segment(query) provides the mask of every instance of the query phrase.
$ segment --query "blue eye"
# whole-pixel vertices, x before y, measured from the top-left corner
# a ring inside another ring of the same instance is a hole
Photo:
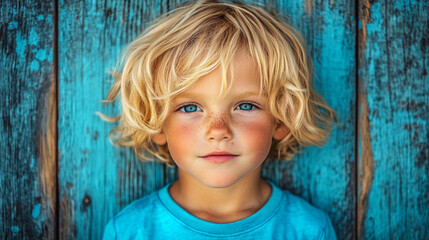
[[[255,109],[256,107],[256,106],[250,103],[243,103],[239,105],[238,104],[237,109],[246,111],[250,111]]]
[[[201,110],[198,106],[192,104],[184,106],[179,109],[180,110],[184,112],[189,113]]]

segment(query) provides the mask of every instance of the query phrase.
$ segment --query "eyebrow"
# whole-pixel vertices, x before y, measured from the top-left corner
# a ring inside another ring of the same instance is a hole
[[[182,94],[178,95],[175,99],[188,98],[195,99],[199,99],[207,97],[202,93],[185,93],[187,94]],[[260,96],[265,97],[264,94],[261,94],[261,96],[259,91],[255,91],[251,90],[249,91],[248,91],[241,93],[234,98],[239,98],[255,96]]]

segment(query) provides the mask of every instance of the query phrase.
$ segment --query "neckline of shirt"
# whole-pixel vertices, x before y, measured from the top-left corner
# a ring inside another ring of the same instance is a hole
[[[281,201],[284,196],[283,191],[277,187],[272,182],[268,181],[272,188],[272,192],[269,199],[265,205],[255,213],[244,219],[229,223],[214,223],[197,218],[185,210],[176,203],[169,194],[168,189],[171,185],[171,183],[164,187],[158,192],[158,196],[162,204],[173,216],[175,218],[190,228],[203,234],[226,235],[242,234],[253,230],[261,226],[266,222],[273,217],[276,212]]]

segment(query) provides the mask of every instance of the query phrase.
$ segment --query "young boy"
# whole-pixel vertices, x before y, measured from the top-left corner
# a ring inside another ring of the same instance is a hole
[[[312,91],[311,74],[302,40],[293,28],[271,16],[262,9],[245,4],[232,4],[215,1],[199,1],[181,7],[162,17],[129,46],[123,68],[108,95],[108,100],[112,102],[120,91],[122,106],[122,116],[110,120],[121,120],[119,126],[111,132],[115,143],[134,147],[138,156],[143,159],[148,159],[148,152],[167,164],[178,166],[179,177],[175,182],[131,204],[109,222],[105,230],[103,239],[325,239],[336,239],[332,225],[327,215],[303,200],[261,179],[261,165],[269,155],[289,160],[303,145],[322,144],[328,134],[334,112]]]

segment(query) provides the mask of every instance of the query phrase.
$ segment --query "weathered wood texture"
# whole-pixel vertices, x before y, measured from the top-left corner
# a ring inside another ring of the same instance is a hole
[[[164,167],[157,163],[141,164],[130,149],[117,149],[110,144],[107,137],[108,132],[116,125],[102,121],[96,114],[97,110],[111,116],[118,114],[117,106],[104,106],[100,101],[105,98],[114,78],[107,72],[115,66],[125,45],[137,37],[148,22],[167,10],[161,8],[167,4],[160,1],[139,1],[59,1],[59,79],[58,121],[59,175],[59,205],[60,239],[99,239],[109,218],[132,201],[163,186],[164,182]]]
[[[54,238],[56,226],[55,216],[56,200],[56,89],[53,60],[54,49],[54,6],[52,2],[26,1],[0,1],[0,32],[1,38],[0,69],[0,106],[1,110],[0,133],[0,183],[1,189],[0,206],[0,239],[31,239]]]
[[[361,1],[359,8],[359,82],[361,86],[359,94],[359,130],[360,134],[359,145],[359,184],[358,225],[359,239],[429,239],[429,105],[428,49],[429,31],[428,17],[429,9],[429,1]]]
[[[279,13],[301,32],[307,44],[308,50],[313,59],[315,72],[314,84],[316,91],[320,93],[331,107],[336,110],[339,122],[334,128],[326,145],[320,148],[316,147],[304,148],[302,152],[289,162],[281,161],[271,162],[265,166],[264,176],[271,179],[281,187],[307,199],[314,205],[327,212],[333,223],[339,239],[353,239],[355,235],[355,139],[355,54],[356,32],[355,3],[351,1],[275,1],[273,5]]]
[[[71,1],[61,0],[52,2],[22,1],[0,2],[1,19],[0,102],[2,117],[0,124],[0,171],[1,199],[0,239],[99,239],[108,220],[132,201],[156,190],[175,179],[177,171],[154,162],[140,163],[131,149],[112,147],[107,138],[108,132],[115,124],[104,122],[95,113],[99,111],[111,116],[119,114],[118,105],[105,105],[101,103],[114,80],[107,71],[115,66],[123,48],[159,15],[178,6],[182,1],[167,0],[147,1]],[[283,188],[303,197],[328,213],[332,220],[339,239],[429,239],[429,227],[429,94],[427,66],[428,19],[429,3],[423,0],[407,1],[312,1],[260,0],[259,3],[270,5],[285,19],[302,32],[315,66],[315,88],[337,112],[338,120],[325,147],[307,147],[291,161],[273,160],[264,165],[263,175]],[[57,89],[58,80],[58,104],[56,99]],[[58,11],[58,20],[53,16]],[[56,135],[58,122],[58,140]]]
[[[118,150],[109,145],[107,138],[107,129],[111,129],[114,125],[101,122],[94,113],[101,110],[116,113],[110,108],[102,108],[100,101],[107,92],[113,80],[105,70],[113,67],[119,57],[121,49],[141,32],[148,21],[158,16],[168,9],[161,9],[160,6],[176,7],[181,2],[154,2],[148,7],[145,2],[110,3],[90,2],[81,3],[61,1],[59,5],[59,46],[68,46],[59,48],[59,126],[60,171],[59,175],[60,195],[60,237],[68,238],[99,237],[107,220],[130,202],[161,187],[168,181],[174,180],[175,171],[154,163],[140,164],[130,150]],[[288,163],[275,161],[268,163],[264,170],[264,176],[302,196],[329,213],[341,238],[351,238],[354,233],[355,200],[354,181],[354,141],[355,137],[354,122],[354,109],[355,101],[354,56],[355,34],[353,2],[309,4],[267,1],[266,3],[274,7],[301,31],[309,44],[309,50],[314,56],[317,77],[316,84],[317,88],[323,95],[334,96],[326,100],[339,112],[340,126],[336,128],[328,145],[321,149],[309,148],[297,160]],[[331,58],[332,52],[338,52],[335,58]],[[342,101],[335,100],[341,95]],[[330,188],[335,185],[335,192]]]

